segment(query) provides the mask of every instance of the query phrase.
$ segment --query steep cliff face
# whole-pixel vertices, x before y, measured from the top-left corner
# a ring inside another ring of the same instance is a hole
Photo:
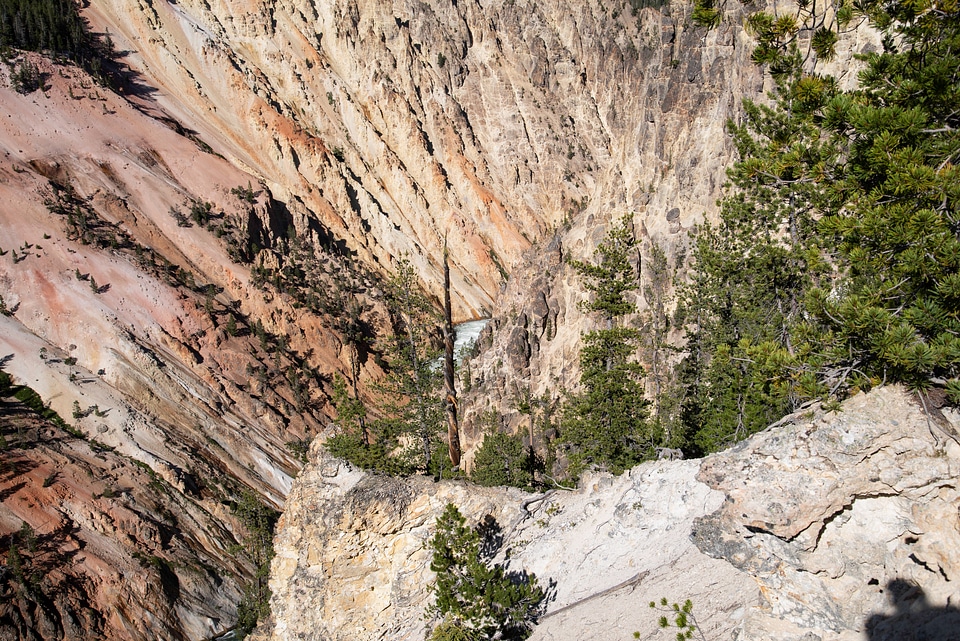
[[[159,418],[165,425],[142,449],[159,458],[197,438],[169,439],[173,432],[194,430],[198,424],[223,426],[226,434],[246,425],[278,434],[250,437],[251,446],[237,448],[233,472],[244,478],[243,467],[257,468],[257,458],[273,462],[245,478],[266,480],[275,501],[281,501],[296,466],[273,440],[299,438],[319,424],[310,412],[281,411],[294,400],[282,384],[260,389],[247,366],[258,367],[270,359],[281,373],[310,344],[317,362],[336,367],[339,345],[321,330],[320,320],[292,309],[288,301],[260,293],[251,283],[250,269],[229,255],[244,241],[232,240],[230,229],[269,226],[268,193],[249,204],[229,191],[250,184],[251,178],[117,96],[97,87],[80,71],[37,60],[48,81],[48,90],[22,97],[4,86],[0,106],[9,125],[0,129],[0,145],[3,149],[0,221],[4,231],[0,278],[5,305],[16,312],[2,321],[11,327],[0,336],[10,360],[6,370],[37,389],[64,416],[72,415],[72,400],[87,406],[122,407],[127,397],[136,400],[137,413],[118,409],[96,422],[106,425],[99,438],[120,443]],[[254,320],[260,320],[274,337],[288,333],[286,354],[267,354],[250,331]],[[205,225],[189,221],[192,204],[209,203],[211,222]]]
[[[202,639],[229,627],[245,576],[253,569],[236,549],[237,541],[225,526],[230,523],[227,508],[199,501],[199,487],[181,490],[150,470],[100,441],[79,439],[12,400],[0,399],[6,450],[0,475],[0,527],[5,565],[0,577],[0,639]]]
[[[611,221],[630,214],[642,246],[636,261],[646,284],[653,245],[664,249],[669,269],[681,269],[693,226],[713,216],[733,151],[724,123],[739,118],[742,98],[762,99],[772,84],[750,60],[754,42],[742,25],[749,8],[729,1],[719,28],[707,30],[690,22],[691,3],[677,0],[637,10],[638,2],[528,0],[371,2],[355,0],[253,2],[92,0],[87,12],[95,27],[108,31],[121,48],[130,50],[125,62],[163,91],[152,100],[225,156],[260,177],[286,208],[298,234],[319,226],[373,270],[389,271],[399,255],[407,254],[429,290],[439,297],[443,238],[450,243],[456,317],[494,316],[484,355],[470,366],[480,392],[463,400],[466,424],[490,406],[508,414],[521,396],[558,398],[560,389],[575,387],[580,333],[591,326],[577,306],[583,290],[564,260],[589,257]],[[844,83],[855,79],[850,54],[874,45],[875,37],[863,30],[844,36],[835,68]]]
[[[249,230],[267,247],[287,223],[262,187],[241,199],[230,190],[258,184],[257,179],[201,148],[159,118],[142,99],[138,107],[99,87],[78,69],[33,57],[44,76],[45,90],[22,96],[0,81],[0,256],[0,360],[15,382],[29,385],[96,448],[65,434],[21,442],[10,416],[0,411],[0,426],[9,446],[0,452],[4,486],[0,499],[0,535],[6,548],[24,521],[55,551],[63,544],[77,563],[60,582],[75,591],[60,609],[54,604],[27,614],[39,601],[28,599],[14,628],[20,638],[57,638],[84,624],[86,608],[99,638],[203,638],[232,626],[241,586],[254,570],[248,561],[228,551],[244,534],[229,506],[247,489],[279,508],[301,463],[286,445],[310,437],[325,424],[322,374],[339,370],[340,343],[325,320],[294,307],[289,299],[253,287],[249,266],[237,262]],[[191,208],[199,202],[210,203],[208,224],[191,221]],[[60,611],[60,622],[40,615]],[[81,618],[70,624],[69,607]],[[97,499],[108,487],[114,496]]]
[[[762,77],[747,61],[749,52],[733,8],[730,25],[710,32],[690,27],[685,2],[637,11],[597,0],[577,4],[507,0],[500,2],[295,2],[123,2],[95,0],[91,5],[93,23],[107,27],[117,42],[134,50],[130,64],[169,90],[164,104],[222,152],[258,173],[299,216],[317,217],[366,261],[388,268],[396,255],[409,252],[426,283],[437,292],[441,238],[450,239],[460,317],[490,313],[504,276],[520,265],[522,252],[568,221],[588,220],[571,246],[596,227],[595,218],[636,211],[654,237],[674,234],[698,220],[715,199],[729,151],[722,138],[724,119],[736,112],[741,95],[758,95]]]
[[[473,364],[476,395],[464,401],[465,416],[572,383],[583,318],[576,306],[579,290],[563,260],[589,256],[610,220],[631,212],[646,255],[657,242],[676,265],[692,225],[711,212],[731,152],[722,134],[724,117],[735,116],[741,95],[758,96],[765,82],[753,66],[734,2],[722,28],[708,33],[689,26],[686,2],[634,11],[602,1],[380,2],[91,0],[84,12],[95,28],[109,33],[132,72],[123,96],[102,90],[80,71],[37,58],[46,88],[26,96],[0,87],[0,294],[11,316],[0,316],[0,359],[14,379],[32,386],[87,437],[115,450],[108,463],[132,484],[143,481],[134,460],[150,468],[183,504],[157,507],[150,496],[129,492],[124,509],[98,505],[87,519],[101,535],[123,521],[138,534],[118,557],[105,535],[83,538],[86,552],[111,579],[69,601],[106,612],[129,592],[138,554],[159,558],[150,568],[166,567],[184,588],[126,600],[123,618],[93,617],[104,638],[150,638],[158,630],[124,627],[129,620],[163,620],[163,636],[189,638],[215,634],[233,622],[235,597],[252,568],[222,552],[243,534],[228,506],[247,487],[279,507],[300,464],[289,448],[321,431],[332,412],[326,402],[330,378],[353,360],[330,315],[316,314],[275,286],[259,287],[263,274],[295,266],[296,248],[316,248],[321,257],[289,278],[314,278],[313,289],[333,294],[346,280],[370,308],[365,320],[376,326],[384,321],[377,280],[364,270],[386,271],[405,253],[436,295],[443,237],[450,243],[458,318],[496,314],[484,356]],[[2,535],[30,523],[42,538],[62,533],[84,510],[46,512],[48,493],[33,495],[12,476],[3,492]],[[80,485],[90,452],[35,463],[78,480],[75,493],[86,498],[103,490]],[[164,509],[197,515],[194,523],[174,528],[183,548],[151,534]],[[203,546],[213,547],[212,576],[194,582],[189,569]],[[25,605],[17,616],[33,634],[40,629]],[[432,509],[448,499],[425,487],[423,499]],[[376,376],[378,367],[371,358],[361,364],[362,381]],[[398,590],[417,609],[421,599],[410,586]]]
[[[499,410],[505,423],[516,429],[529,420],[515,410],[519,403],[537,399],[541,407],[557,406],[565,391],[578,388],[581,335],[597,326],[578,306],[588,298],[584,282],[568,264],[569,259],[590,261],[607,231],[625,215],[632,223],[638,249],[634,262],[639,277],[634,298],[639,313],[627,321],[649,336],[654,298],[665,300],[667,316],[658,322],[668,327],[666,341],[675,346],[681,342],[680,328],[670,326],[676,283],[684,280],[696,225],[716,219],[728,168],[737,158],[726,127],[727,121],[740,122],[743,99],[766,102],[773,83],[750,59],[755,42],[742,25],[756,6],[726,3],[723,23],[709,31],[691,24],[684,3],[670,3],[659,12],[642,11],[636,23],[642,34],[639,60],[624,59],[624,72],[616,89],[605,82],[605,90],[596,96],[598,113],[618,116],[607,120],[611,148],[617,151],[600,164],[606,171],[589,194],[589,200],[552,234],[540,238],[517,265],[501,293],[478,356],[469,364],[473,390],[463,401],[468,426],[479,413],[492,408]],[[878,34],[865,28],[842,35],[836,60],[817,69],[835,75],[841,85],[852,86],[858,67],[853,54],[878,48]],[[668,274],[668,285],[657,293],[653,280],[657,269]],[[640,353],[640,359],[650,373],[651,353]],[[655,248],[662,251],[663,265],[655,262]],[[604,36],[597,33],[593,42],[604,42]],[[655,392],[648,378],[650,396]]]
[[[534,572],[543,584],[551,584],[549,603],[532,639],[604,639],[654,636],[658,614],[646,607],[649,601],[692,599],[698,623],[706,637],[778,641],[929,638],[956,639],[960,530],[957,511],[960,446],[948,433],[955,429],[958,416],[926,416],[910,393],[886,387],[847,401],[840,412],[811,411],[793,416],[727,452],[700,460],[647,462],[621,477],[592,476],[575,492],[559,491],[537,496],[420,479],[401,481],[366,475],[326,457],[317,445],[292,491],[279,529],[272,578],[274,623],[259,632],[267,639],[421,639],[431,620],[425,617],[432,577],[425,543],[446,503],[456,503],[472,523],[496,523],[503,541],[497,558],[513,569]]]
[[[689,3],[675,2],[639,10],[594,0],[577,4],[507,0],[495,2],[272,2],[124,2],[93,0],[90,18],[131,53],[129,64],[168,92],[157,101],[224,155],[257,174],[288,207],[298,230],[317,220],[374,269],[389,270],[397,256],[407,253],[430,291],[438,295],[442,238],[450,241],[456,316],[496,315],[486,356],[472,365],[482,393],[464,401],[466,422],[490,405],[508,413],[518,394],[538,395],[575,384],[579,337],[585,322],[577,307],[580,288],[563,259],[588,257],[611,220],[631,213],[647,259],[653,243],[663,248],[672,267],[681,263],[692,225],[712,214],[732,151],[724,132],[725,119],[738,117],[741,98],[762,96],[764,77],[748,59],[753,45],[741,26],[742,8],[732,2],[722,27],[708,32],[689,23]]]

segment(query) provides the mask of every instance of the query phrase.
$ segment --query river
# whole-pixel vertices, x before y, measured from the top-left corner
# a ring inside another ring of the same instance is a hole
[[[481,319],[460,323],[454,327],[455,333],[455,360],[460,361],[464,353],[471,348],[490,319]]]

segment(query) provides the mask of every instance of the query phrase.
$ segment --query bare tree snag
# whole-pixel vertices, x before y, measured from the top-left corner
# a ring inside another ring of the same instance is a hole
[[[457,468],[460,464],[461,454],[457,413],[457,401],[455,385],[454,352],[455,335],[452,320],[452,311],[450,291],[450,276],[447,245],[445,239],[443,254],[444,280],[444,312],[445,316],[444,339],[445,354],[444,365],[445,411],[448,428],[448,445],[450,461],[453,467]]]

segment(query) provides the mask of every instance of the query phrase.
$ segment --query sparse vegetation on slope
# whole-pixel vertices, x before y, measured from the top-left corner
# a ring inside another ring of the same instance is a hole
[[[246,531],[241,544],[242,550],[254,567],[254,575],[250,582],[244,587],[243,596],[238,606],[236,634],[238,639],[243,639],[254,629],[259,621],[263,621],[270,613],[270,590],[268,585],[270,562],[274,555],[272,538],[279,513],[269,508],[254,493],[244,490],[234,505],[234,511]]]
[[[436,341],[441,323],[433,303],[422,292],[412,266],[406,258],[398,261],[395,275],[386,283],[386,298],[392,331],[379,347],[384,355],[385,378],[373,385],[377,405],[369,411],[357,399],[355,386],[351,397],[344,384],[340,383],[334,399],[341,419],[341,432],[329,440],[327,447],[334,455],[343,457],[362,467],[397,474],[408,474],[416,471],[450,477],[451,467],[444,438],[447,432],[443,414],[442,370],[436,363],[441,354]]]
[[[688,598],[683,604],[675,603],[670,604],[664,596],[659,603],[651,601],[648,607],[663,614],[658,617],[658,625],[661,629],[676,628],[675,637],[677,641],[687,641],[694,638],[694,633],[700,641],[706,641],[706,638],[701,630],[693,613],[693,602]],[[634,638],[639,639],[641,634],[634,632]]]
[[[96,78],[102,81],[106,80],[104,62],[112,60],[115,55],[110,37],[101,40],[89,31],[86,21],[80,16],[77,4],[72,0],[0,0],[0,48],[5,49],[9,48],[48,53],[56,59],[68,59],[82,66]]]
[[[231,559],[211,555],[210,551],[192,546],[191,540],[209,540],[215,547],[228,545],[221,521],[198,522],[184,495],[145,465],[94,439],[72,438],[84,436],[59,419],[32,389],[11,384],[5,372],[0,371],[0,510],[5,516],[0,531],[0,555],[8,570],[0,574],[0,635],[10,638],[54,639],[69,638],[184,638],[183,621],[163,615],[191,600],[205,599],[211,608],[230,609],[229,597],[237,592],[242,571]],[[117,625],[106,612],[114,610],[150,613],[143,617]]]

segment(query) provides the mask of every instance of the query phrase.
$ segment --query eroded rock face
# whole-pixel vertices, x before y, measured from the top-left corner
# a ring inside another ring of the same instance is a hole
[[[675,3],[658,12],[646,10],[637,17],[638,38],[635,44],[639,59],[624,58],[617,67],[623,75],[613,74],[611,65],[600,65],[600,77],[616,77],[620,88],[605,87],[597,96],[597,108],[607,126],[609,156],[596,156],[602,169],[590,197],[568,211],[563,224],[529,251],[511,273],[490,326],[487,347],[471,365],[480,392],[466,401],[465,415],[482,412],[491,397],[512,424],[524,420],[511,410],[523,396],[542,397],[553,403],[578,385],[580,337],[594,322],[577,306],[586,298],[583,284],[567,261],[592,259],[596,246],[615,222],[627,215],[639,242],[635,260],[641,284],[637,291],[638,325],[644,323],[647,306],[641,287],[650,280],[648,273],[654,244],[663,250],[670,270],[682,270],[693,226],[716,216],[716,202],[734,153],[723,124],[740,116],[742,98],[762,98],[765,86],[762,74],[749,60],[753,42],[740,27],[741,6],[728,3],[729,17],[718,29],[709,31],[688,25],[685,6]],[[599,34],[581,40],[584,55],[590,58],[589,48],[604,38]]]
[[[254,287],[249,266],[232,259],[226,241],[199,224],[179,225],[169,208],[188,212],[193,200],[208,202],[216,216],[258,222],[263,243],[273,237],[270,197],[259,185],[253,202],[242,201],[229,191],[257,181],[146,113],[98,86],[80,70],[31,55],[46,79],[46,89],[23,97],[0,80],[0,291],[7,313],[0,315],[0,363],[16,384],[27,384],[100,451],[62,433],[22,456],[18,444],[0,452],[4,485],[0,500],[0,539],[5,547],[24,521],[55,546],[75,546],[66,557],[44,557],[56,568],[60,558],[77,559],[73,566],[50,574],[54,596],[65,590],[64,603],[28,601],[13,614],[0,614],[18,638],[200,639],[232,627],[242,584],[253,574],[253,565],[228,551],[244,535],[229,505],[246,489],[279,507],[301,463],[286,445],[311,436],[325,425],[324,396],[311,368],[338,370],[341,344],[324,320]],[[54,214],[54,185],[74,193],[68,209]],[[12,444],[16,430],[5,413],[0,411],[0,431]],[[313,381],[298,402],[292,380]],[[158,497],[143,489],[154,481],[172,494]],[[21,460],[34,471],[19,476],[9,471]],[[266,328],[263,342],[251,331],[255,320]],[[117,496],[101,498],[108,480]],[[286,335],[282,351],[275,341]]]
[[[868,627],[877,627],[869,639],[956,638],[960,614],[955,610],[936,611],[957,602],[956,578],[960,572],[960,524],[957,509],[960,492],[956,484],[960,460],[952,426],[940,417],[925,417],[916,398],[889,387],[849,400],[839,414],[796,416],[790,423],[705,460],[698,478],[728,495],[723,509],[697,522],[692,536],[700,549],[753,575],[766,597],[766,609],[749,621],[741,638],[801,639],[804,629],[812,629],[825,639],[856,639]],[[787,635],[784,620],[797,629]]]
[[[4,451],[0,455],[0,546],[5,564],[0,576],[0,639],[98,639],[111,640],[202,639],[224,630],[241,595],[244,576],[253,571],[242,555],[226,553],[237,542],[223,526],[225,507],[215,516],[202,509],[195,497],[178,489],[153,472],[101,442],[82,440],[49,423],[13,399],[0,399],[0,421],[5,437]]]
[[[576,380],[577,347],[584,320],[577,307],[579,289],[563,260],[589,256],[610,220],[630,211],[644,241],[663,243],[675,264],[689,226],[710,213],[730,152],[721,130],[742,96],[761,93],[763,77],[745,60],[750,50],[733,2],[723,28],[708,33],[688,28],[688,3],[630,13],[602,1],[372,2],[361,0],[251,2],[93,0],[85,12],[97,29],[108,30],[134,72],[132,92],[120,96],[102,91],[76,69],[38,61],[49,88],[25,97],[0,85],[0,226],[3,230],[0,291],[15,315],[0,318],[0,352],[11,375],[34,386],[65,417],[80,403],[77,428],[125,456],[145,464],[203,514],[201,524],[228,539],[237,527],[224,502],[245,486],[279,505],[299,464],[286,445],[320,431],[330,413],[322,380],[346,369],[347,349],[330,324],[275,291],[258,291],[251,272],[208,230],[178,225],[169,212],[196,199],[248,224],[258,246],[279,249],[293,233],[304,242],[330,242],[370,269],[388,271],[398,255],[407,254],[432,292],[438,292],[441,239],[450,241],[459,318],[486,315],[500,307],[490,356],[475,365],[483,402],[506,410],[523,387],[535,395]],[[224,600],[190,596],[175,617],[149,598],[122,612],[127,619],[171,617],[166,633],[192,638],[230,625],[236,588],[227,587]],[[70,183],[117,245],[86,245],[42,204],[52,181]],[[410,608],[419,608],[423,597],[410,586],[396,588]],[[259,340],[251,332],[254,319],[286,344]],[[2,531],[7,534],[32,513],[13,510]],[[246,205],[231,192],[248,184],[258,195]],[[219,621],[204,608],[209,601],[225,608]],[[228,317],[236,312],[240,332],[227,331]],[[374,378],[377,369],[370,358],[361,378]],[[306,400],[296,387],[311,378]]]
[[[276,596],[270,601],[277,639],[361,639],[365,638],[422,639],[426,628],[423,614],[427,594],[424,588],[429,571],[430,555],[426,548],[436,516],[452,501],[471,514],[491,515],[500,524],[509,524],[515,517],[516,505],[524,498],[521,492],[478,488],[461,483],[436,483],[423,477],[404,480],[365,474],[326,456],[318,442],[311,451],[314,463],[296,482],[278,528],[270,586]]]
[[[563,224],[540,238],[511,271],[482,344],[484,349],[470,365],[477,393],[464,399],[464,414],[468,423],[491,406],[499,410],[508,424],[517,430],[526,419],[515,410],[519,402],[533,397],[554,404],[579,385],[579,355],[582,333],[596,329],[595,320],[578,306],[587,298],[584,282],[568,264],[569,259],[590,261],[607,231],[625,216],[631,221],[639,247],[634,261],[639,278],[634,298],[639,313],[627,321],[646,332],[651,322],[649,289],[654,277],[654,245],[664,252],[667,272],[683,283],[696,225],[716,219],[727,168],[737,159],[725,122],[742,122],[742,100],[766,101],[773,85],[750,59],[755,43],[741,25],[758,6],[725,2],[722,25],[709,31],[689,23],[690,4],[672,2],[659,11],[643,10],[636,21],[637,34],[632,40],[613,23],[597,20],[598,29],[579,39],[578,59],[593,60],[598,48],[607,53],[588,80],[595,78],[605,86],[592,88],[609,155],[594,153],[598,170],[584,175],[596,181],[584,200],[567,209]],[[818,69],[835,75],[843,86],[856,81],[854,53],[878,48],[877,34],[864,27],[841,38],[836,62]],[[681,344],[681,328],[674,328],[666,340],[672,345]],[[671,311],[674,278],[663,294]],[[648,353],[639,358],[648,367],[652,359]],[[634,61],[629,52],[640,52]]]
[[[693,601],[698,622],[707,637],[760,640],[955,639],[958,619],[956,577],[960,571],[957,473],[960,466],[960,446],[945,432],[932,428],[913,398],[900,388],[883,388],[847,401],[840,412],[799,414],[728,451],[701,460],[648,462],[620,477],[592,476],[574,492],[558,491],[538,496],[421,479],[397,480],[366,475],[326,457],[318,444],[290,496],[277,538],[277,555],[272,568],[274,627],[259,632],[268,639],[420,639],[429,623],[423,617],[430,600],[429,554],[424,547],[439,513],[451,501],[475,524],[491,516],[502,529],[503,542],[497,558],[512,569],[533,572],[551,589],[547,610],[531,639],[628,639],[637,630],[643,639],[655,633],[657,613],[645,607],[650,600]]]
[[[429,288],[439,291],[442,237],[449,240],[459,317],[489,314],[504,278],[518,267],[530,245],[545,241],[567,221],[580,229],[565,241],[572,249],[603,220],[632,212],[658,242],[687,229],[713,207],[731,149],[723,134],[725,118],[736,115],[741,97],[760,95],[764,80],[748,59],[750,48],[733,3],[723,27],[710,32],[689,26],[689,5],[680,1],[634,12],[599,0],[576,3],[524,0],[448,2],[340,0],[328,1],[128,3],[117,0],[93,0],[90,18],[135,52],[129,64],[169,91],[162,104],[221,152],[259,174],[297,216],[315,217],[368,263],[388,268],[399,254],[407,252]]]

